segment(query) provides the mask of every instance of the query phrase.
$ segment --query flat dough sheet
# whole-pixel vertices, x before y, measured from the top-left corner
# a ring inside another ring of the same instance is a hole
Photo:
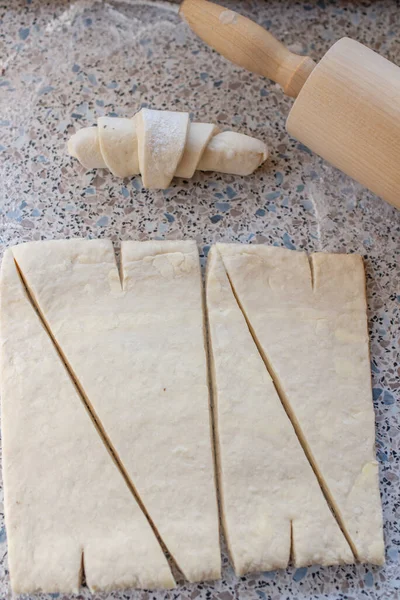
[[[216,432],[220,495],[224,529],[230,553],[237,575],[287,567],[291,553],[296,566],[315,564],[327,565],[354,562],[354,556],[326,502],[317,480],[300,444],[235,298],[218,250],[214,247],[209,254],[207,278],[207,303],[213,383],[214,419]]]
[[[12,251],[8,249],[3,260],[1,275],[1,335],[2,339],[1,368],[3,471],[5,487],[5,513],[8,542],[8,557],[12,588],[15,593],[50,592],[77,592],[81,583],[81,572],[83,564],[87,583],[92,591],[131,587],[173,587],[174,580],[162,550],[151,528],[101,439],[57,352],[27,296],[14,262]]]
[[[191,581],[214,579],[220,576],[219,526],[210,425],[208,379],[205,345],[200,268],[197,248],[195,242],[123,242],[121,268],[122,287],[112,243],[104,240],[71,240],[31,243],[14,247],[13,253],[32,296],[54,336],[69,366],[83,390],[164,543],[187,579]]]
[[[236,296],[275,382],[286,409],[299,433],[302,444],[314,466],[327,496],[359,561],[380,564],[384,563],[384,551],[381,504],[379,491],[378,466],[375,455],[375,418],[372,399],[365,289],[365,276],[361,256],[318,253],[309,257],[304,253],[273,247],[218,244],[218,248]]]

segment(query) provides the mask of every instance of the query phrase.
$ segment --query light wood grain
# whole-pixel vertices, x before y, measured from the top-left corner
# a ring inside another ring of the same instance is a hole
[[[181,6],[180,13],[195,33],[208,44],[232,62],[246,69],[270,79],[279,84],[287,95],[296,97],[315,66],[315,62],[311,58],[297,55],[292,53],[266,30],[251,20],[221,6],[205,0],[185,0]]]
[[[312,150],[400,210],[400,68],[363,45],[351,39],[343,38],[334,45],[321,60],[303,87],[289,115],[287,122],[287,131]]]
[[[344,38],[335,44],[317,65],[308,57],[301,57],[290,52],[267,31],[252,21],[230,10],[205,0],[184,0],[181,9],[181,14],[196,34],[224,56],[236,64],[279,83],[287,95],[297,98],[287,120],[287,129],[289,133],[329,162],[396,207],[400,210],[400,68],[356,41]]]

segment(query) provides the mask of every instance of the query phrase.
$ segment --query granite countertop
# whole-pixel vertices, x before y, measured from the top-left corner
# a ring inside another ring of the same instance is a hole
[[[377,427],[377,453],[380,467],[387,563],[381,568],[365,565],[325,568],[314,567],[259,574],[236,578],[224,552],[223,580],[214,583],[185,585],[173,592],[121,592],[94,594],[93,598],[171,599],[175,598],[272,600],[329,599],[400,599],[400,506],[399,463],[400,441],[398,398],[400,375],[399,338],[400,291],[400,213],[322,161],[285,133],[284,123],[292,102],[276,85],[230,64],[195,38],[178,16],[178,4],[163,1],[115,0],[100,2],[93,0],[11,0],[1,9],[0,143],[0,221],[1,249],[23,241],[81,236],[111,238],[117,246],[122,239],[197,239],[203,263],[211,243],[218,241],[271,244],[310,251],[358,252],[364,256],[367,272],[372,375]],[[213,122],[266,140],[272,153],[266,165],[247,178],[198,172],[190,182],[176,180],[168,191],[145,191],[139,177],[123,181],[102,170],[87,172],[66,153],[66,139],[78,128],[92,124],[99,115],[130,116],[142,106],[190,111],[200,121]],[[339,38],[348,34],[400,65],[399,6],[395,0],[363,2],[339,0],[309,0],[303,3],[277,0],[244,2],[224,0],[224,4],[253,18],[284,40],[293,50],[319,58]],[[6,530],[0,514],[0,599],[11,598],[8,581]],[[55,594],[40,597],[64,600],[67,596]],[[91,597],[85,588],[78,598]]]

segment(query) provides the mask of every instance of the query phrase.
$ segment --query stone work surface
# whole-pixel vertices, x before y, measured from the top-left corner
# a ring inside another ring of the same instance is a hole
[[[222,581],[182,586],[171,592],[126,591],[91,595],[84,587],[77,598],[161,600],[183,599],[322,600],[394,599],[400,597],[399,466],[400,437],[398,399],[400,376],[399,337],[400,291],[400,213],[312,154],[307,148],[287,135],[284,124],[292,102],[277,85],[232,65],[198,40],[178,17],[178,4],[158,1],[112,0],[105,2],[90,0],[13,0],[0,9],[1,76],[0,81],[0,236],[1,252],[9,245],[25,241],[71,237],[108,237],[118,246],[122,239],[196,239],[204,263],[210,244],[217,241],[272,244],[309,251],[357,252],[364,255],[367,273],[372,374],[377,427],[377,454],[380,466],[387,563],[381,568],[364,565],[328,568],[313,567],[235,577],[225,551]],[[247,133],[268,142],[271,158],[254,174],[246,178],[199,172],[190,181],[176,179],[168,191],[143,190],[140,177],[123,181],[102,170],[88,172],[66,153],[66,140],[78,128],[93,124],[100,115],[132,116],[142,106],[190,111],[194,119]],[[354,37],[400,65],[399,16],[398,2],[387,0],[364,2],[342,0],[245,2],[225,0],[224,4],[260,22],[295,51],[319,59],[335,41],[344,35]],[[0,514],[0,598],[11,598],[8,575],[6,531]],[[41,599],[67,600],[67,595],[39,595]]]

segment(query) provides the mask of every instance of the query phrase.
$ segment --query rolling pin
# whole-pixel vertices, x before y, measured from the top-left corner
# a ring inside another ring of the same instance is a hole
[[[290,111],[286,124],[287,132],[329,162],[400,210],[400,68],[362,44],[349,38],[343,38],[336,42],[317,64],[309,57],[300,56],[291,52],[266,30],[251,20],[221,6],[205,0],[184,0],[180,10],[182,16],[194,32],[208,44],[232,62],[248,70],[273,80],[281,86],[286,94],[296,99]]]

